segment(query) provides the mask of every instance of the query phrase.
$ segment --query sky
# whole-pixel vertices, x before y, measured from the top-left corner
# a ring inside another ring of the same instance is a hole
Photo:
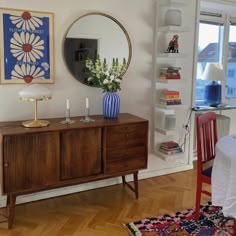
[[[218,25],[200,24],[199,31],[199,42],[198,42],[200,50],[201,49],[203,49],[210,43],[218,42],[219,31],[219,27]],[[231,42],[236,42],[236,26],[230,26],[232,30],[230,31],[229,40]]]

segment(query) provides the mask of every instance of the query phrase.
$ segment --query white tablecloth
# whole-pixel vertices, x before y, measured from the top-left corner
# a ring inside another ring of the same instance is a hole
[[[236,217],[236,133],[235,135],[225,136],[218,140],[216,147],[216,155],[213,166],[212,175],[212,204],[218,206],[223,206],[223,212],[224,216]]]

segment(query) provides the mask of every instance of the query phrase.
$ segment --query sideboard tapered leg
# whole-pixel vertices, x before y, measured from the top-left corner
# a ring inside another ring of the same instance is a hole
[[[125,176],[122,176],[122,181],[124,187],[126,183],[126,179]]]
[[[138,189],[138,172],[134,172],[133,175],[134,180],[133,187],[130,183],[126,182],[125,176],[122,176],[123,187],[124,186],[126,186],[135,193],[135,196],[137,200],[139,196]]]
[[[7,200],[8,216],[8,229],[11,229],[13,225],[15,213],[15,208],[16,196],[11,194],[7,196]]]
[[[134,190],[136,199],[140,198],[139,197],[138,182],[138,172],[136,172],[133,174],[134,178]]]

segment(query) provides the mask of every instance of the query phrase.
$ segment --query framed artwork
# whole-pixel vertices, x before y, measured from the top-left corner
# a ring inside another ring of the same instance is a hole
[[[2,84],[13,84],[36,83],[54,83],[54,17],[53,13],[45,12],[40,12],[28,10],[8,9],[0,9],[0,55],[1,53],[0,70],[1,78],[0,80]]]

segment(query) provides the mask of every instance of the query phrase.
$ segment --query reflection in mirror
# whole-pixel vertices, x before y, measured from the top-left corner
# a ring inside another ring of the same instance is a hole
[[[71,25],[66,34],[64,41],[64,58],[67,66],[72,75],[78,80],[84,84],[88,85],[88,80],[89,74],[87,69],[85,65],[85,61],[87,57],[91,58],[93,60],[97,59],[98,54],[102,59],[105,58],[109,67],[111,66],[113,58],[118,58],[119,61],[121,61],[125,58],[127,65],[126,71],[130,62],[132,52],[130,39],[127,32],[123,26],[114,18],[106,14],[100,13],[89,13],[79,18]]]

